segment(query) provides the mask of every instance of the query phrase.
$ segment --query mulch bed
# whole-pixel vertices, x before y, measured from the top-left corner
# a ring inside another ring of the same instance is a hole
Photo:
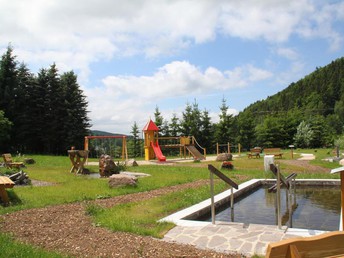
[[[111,232],[110,230],[93,225],[90,216],[86,215],[85,208],[85,203],[75,203],[27,210],[25,210],[0,216],[1,226],[1,231],[10,233],[17,239],[23,242],[77,257],[240,257],[240,255],[227,254],[206,250],[197,249],[193,246],[167,242],[151,237],[143,236],[122,232]],[[107,199],[95,200],[94,202],[101,206],[108,207],[123,203],[152,198],[172,192],[178,191],[192,187],[193,188],[208,184],[208,180],[201,180],[201,181],[163,188],[146,192],[125,195]]]

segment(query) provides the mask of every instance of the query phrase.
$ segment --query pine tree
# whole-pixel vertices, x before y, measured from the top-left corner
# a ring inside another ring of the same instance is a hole
[[[233,121],[233,115],[227,113],[229,108],[226,103],[226,99],[222,98],[222,105],[220,106],[220,110],[221,112],[219,116],[220,117],[220,121],[219,122],[216,126],[215,137],[217,142],[220,143],[228,143],[226,142],[232,143],[234,142],[234,138]]]
[[[211,122],[211,118],[209,116],[209,111],[208,111],[205,109],[201,114],[200,127],[200,131],[199,135],[197,139],[202,146],[202,147],[206,148],[207,152],[209,153],[213,151],[214,149],[214,130],[213,126]]]
[[[7,151],[7,144],[10,139],[10,132],[12,124],[5,116],[3,111],[1,109],[0,112],[0,150],[3,152]]]
[[[136,121],[135,121],[132,127],[132,129],[131,133],[133,137],[132,140],[132,145],[133,157],[137,157],[140,156],[141,150],[141,146],[139,136],[139,132],[138,127]]]
[[[88,115],[87,106],[88,104],[84,95],[77,82],[77,77],[73,71],[62,74],[60,80],[62,88],[64,101],[62,116],[64,118],[63,125],[63,138],[64,136],[63,144],[60,148],[60,152],[64,152],[72,146],[74,146],[79,149],[83,149],[84,137],[89,134],[89,129],[90,125]]]
[[[193,119],[192,112],[192,106],[188,103],[187,102],[185,110],[182,114],[183,117],[181,123],[181,129],[182,135],[186,136],[190,136],[191,135],[192,125],[192,117]]]
[[[169,125],[170,131],[171,136],[180,136],[181,131],[179,121],[179,119],[176,114],[177,113],[173,113],[172,116],[171,121]]]

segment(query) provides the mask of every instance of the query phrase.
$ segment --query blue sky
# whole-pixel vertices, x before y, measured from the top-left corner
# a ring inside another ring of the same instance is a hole
[[[252,103],[275,94],[316,69],[344,55],[344,1],[280,0],[247,0],[243,1],[225,0],[173,0],[132,0],[128,1],[110,0],[56,0],[42,1],[0,0],[0,49],[3,54],[10,42],[13,47],[18,61],[24,61],[35,74],[41,68],[46,68],[55,62],[60,72],[74,70],[78,75],[78,81],[88,100],[92,129],[128,134],[135,121],[141,129],[149,119],[153,117],[157,106],[165,119],[170,120],[173,113],[180,117],[187,103],[197,102],[201,110],[208,110],[213,122],[217,122],[222,98],[226,99],[230,112],[236,114]]]

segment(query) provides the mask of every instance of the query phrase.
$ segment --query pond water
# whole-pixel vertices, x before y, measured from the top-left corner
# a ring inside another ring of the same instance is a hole
[[[341,197],[339,186],[297,186],[295,194],[288,198],[286,189],[281,189],[281,203],[282,225],[286,225],[293,228],[312,229],[328,231],[338,230],[339,226]],[[276,225],[278,225],[276,203],[276,193],[268,193],[268,186],[264,185],[258,188],[240,196],[235,199],[234,209],[229,208],[229,203],[221,207],[217,208],[215,220],[220,221]],[[208,221],[212,221],[210,212],[195,220]]]

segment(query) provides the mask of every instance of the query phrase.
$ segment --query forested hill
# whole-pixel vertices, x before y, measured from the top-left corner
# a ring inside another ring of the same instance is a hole
[[[289,123],[282,128],[287,132],[289,141],[282,144],[293,143],[297,128],[302,121],[313,130],[313,139],[316,132],[321,125],[327,132],[319,132],[317,145],[313,140],[314,147],[318,147],[324,145],[328,145],[337,136],[343,133],[344,101],[344,56],[332,62],[324,67],[318,68],[313,72],[297,82],[291,84],[284,90],[264,100],[255,102],[242,111],[238,116],[238,121],[242,123],[250,118],[255,126],[262,127],[262,130],[266,129],[272,122],[266,119],[279,119],[278,123]],[[258,138],[256,143],[259,143],[259,136],[255,130],[256,135]],[[273,144],[272,141],[264,143],[268,145]]]
[[[286,89],[274,95],[269,97],[265,100],[256,102],[245,109],[245,111],[263,113],[269,111],[288,111],[296,108],[306,114],[318,114],[326,116],[334,113],[335,107],[339,105],[343,105],[344,99],[344,57],[343,57],[332,62],[328,65],[322,68],[318,68],[312,73],[295,83],[290,84]]]

